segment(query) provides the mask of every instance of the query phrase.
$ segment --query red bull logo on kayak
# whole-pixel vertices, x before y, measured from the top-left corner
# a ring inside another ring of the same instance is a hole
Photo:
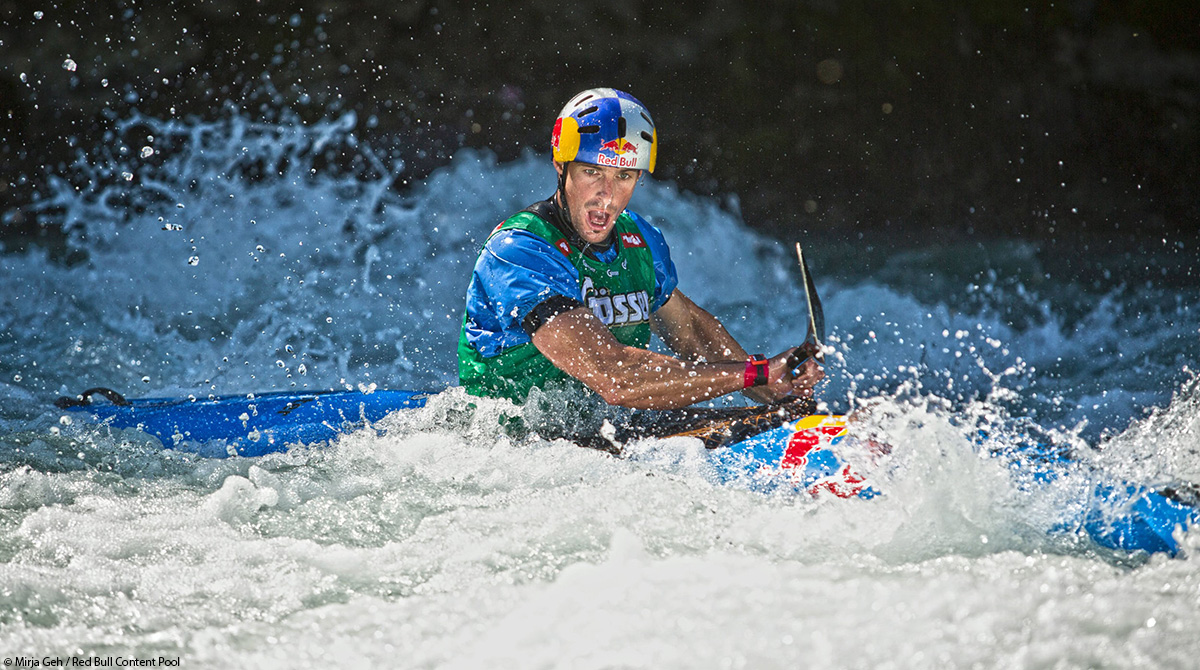
[[[839,463],[837,458],[829,456],[824,447],[839,443],[847,432],[844,417],[809,416],[797,422],[779,467],[784,471],[790,471],[799,482],[806,479],[811,464],[820,476],[810,481],[805,490],[814,497],[828,492],[840,498],[849,498],[860,494],[869,486],[863,477],[848,464]]]
[[[811,425],[805,425],[811,419],[822,419],[826,417],[807,417],[795,426],[795,431],[789,440],[787,448],[780,464],[780,468],[802,470],[807,466],[810,452],[820,450],[823,446],[835,444],[846,431],[844,422],[839,421],[829,425],[822,425],[818,423]]]

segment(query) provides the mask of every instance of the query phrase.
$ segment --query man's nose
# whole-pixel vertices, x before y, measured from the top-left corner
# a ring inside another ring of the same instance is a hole
[[[612,199],[616,189],[616,178],[614,177],[605,176],[600,179],[600,186],[599,197],[604,200],[606,205]]]

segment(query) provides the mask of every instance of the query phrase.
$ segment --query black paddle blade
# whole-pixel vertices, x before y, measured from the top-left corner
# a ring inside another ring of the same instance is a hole
[[[806,296],[806,300],[809,314],[805,343],[814,345],[819,350],[825,339],[825,323],[822,305],[800,244],[796,242],[796,250]]]

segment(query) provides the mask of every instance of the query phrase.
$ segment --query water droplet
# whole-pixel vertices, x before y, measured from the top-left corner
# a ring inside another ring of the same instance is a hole
[[[192,266],[197,266],[199,262],[199,260],[198,256],[191,256],[188,260],[188,264]]]
[[[65,415],[61,417],[59,421],[61,425],[68,426],[72,425],[72,417]]]
[[[66,70],[73,72],[77,70],[77,63],[70,58],[64,60],[62,67]]]
[[[153,148],[149,146],[144,146],[141,150],[141,158],[148,158],[152,156],[155,152]]]
[[[142,383],[149,383],[151,378],[147,375],[141,378]]]
[[[330,325],[333,321],[332,317],[327,317],[326,319],[326,323],[330,323]]]
[[[307,371],[306,365],[301,363],[298,367],[298,372],[302,375],[306,375]]]
[[[285,345],[285,351],[288,353],[294,353],[294,348],[292,345],[288,344],[289,345]]]
[[[276,366],[281,369],[285,367],[285,364],[283,360],[277,360],[276,362]]]
[[[19,382],[23,380],[22,375],[19,374],[15,374],[13,378],[14,382]]]
[[[34,14],[35,19],[39,20],[43,18],[44,14],[41,10],[36,10]]]

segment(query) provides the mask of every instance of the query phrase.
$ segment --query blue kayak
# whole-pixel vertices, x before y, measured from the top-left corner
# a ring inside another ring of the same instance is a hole
[[[208,457],[246,456],[253,457],[284,451],[295,444],[312,444],[331,440],[353,428],[377,422],[395,410],[422,407],[430,394],[412,391],[379,390],[371,393],[344,391],[310,393],[276,392],[242,395],[226,395],[207,398],[155,398],[127,399],[109,389],[92,389],[75,398],[62,398],[56,403],[60,408],[88,413],[94,420],[116,428],[136,428],[155,437],[168,449],[182,448]],[[102,394],[109,402],[92,402],[91,397]]]
[[[286,450],[292,446],[321,443],[379,421],[394,411],[423,407],[431,393],[401,390],[307,392],[277,392],[197,398],[158,398],[128,399],[109,389],[91,389],[78,396],[62,398],[55,404],[64,410],[85,414],[93,421],[119,429],[135,428],[157,438],[166,449],[181,449],[207,457],[257,457]],[[625,430],[618,438],[689,436],[702,440],[719,479],[765,490],[787,489],[814,495],[868,500],[882,493],[839,455],[837,445],[848,436],[845,416],[811,414],[811,404],[725,410],[686,410],[658,414],[668,419]],[[1179,496],[1124,482],[1110,482],[1090,487],[1090,494],[1072,506],[1060,531],[1089,536],[1097,545],[1118,551],[1177,554],[1181,548],[1174,532],[1200,524],[1200,512]],[[1033,447],[996,455],[1008,460],[1015,471],[1031,472],[1036,482],[1050,482],[1073,465],[1066,455]],[[572,441],[613,451],[611,439],[580,435]],[[103,396],[107,401],[94,402],[94,396]]]

